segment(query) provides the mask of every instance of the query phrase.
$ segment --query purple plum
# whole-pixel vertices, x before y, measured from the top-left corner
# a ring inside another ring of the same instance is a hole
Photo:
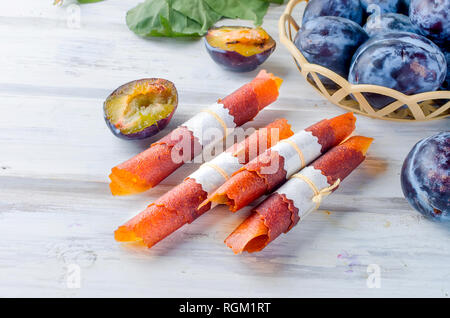
[[[397,12],[407,15],[409,15],[409,9],[411,0],[400,0],[399,9],[399,11]]]
[[[441,44],[450,45],[450,0],[411,0],[409,15],[412,23],[421,29],[422,34],[426,36],[436,43]]]
[[[363,10],[366,12],[370,5],[375,5],[379,6],[381,14],[382,13],[395,13],[399,12],[401,0],[360,0]]]
[[[148,138],[154,135],[166,127],[170,121],[177,107],[178,101],[178,96],[177,91],[173,83],[167,80],[158,78],[151,78],[132,81],[121,86],[112,92],[107,98],[103,107],[105,121],[114,135],[122,139],[133,140]]]
[[[359,0],[312,0],[308,2],[303,14],[302,24],[307,22],[320,16],[336,16],[346,18],[351,20],[359,24],[361,24],[363,20],[364,13]]]
[[[441,47],[441,49],[444,54],[446,58],[447,66],[447,73],[446,78],[441,88],[444,90],[450,90],[450,48],[446,47]]]
[[[305,23],[295,36],[294,43],[304,56],[310,63],[318,64],[327,68],[335,72],[346,79],[350,64],[353,55],[357,48],[368,39],[366,32],[356,22],[340,17],[336,17],[325,16],[318,17]],[[335,86],[333,81],[320,75],[320,78],[324,85],[331,87]]]
[[[410,32],[420,34],[420,30],[415,26],[411,22],[408,16],[402,14],[394,13],[389,13],[378,15],[376,12],[368,17],[366,24],[364,25],[364,29],[370,37],[375,36],[373,35],[384,33],[396,31]]]
[[[247,72],[255,69],[264,62],[272,53],[275,49],[276,43],[270,35],[263,28],[253,28],[237,26],[224,26],[216,28],[211,28],[205,37],[205,45],[208,52],[214,61],[226,69],[238,72]]]
[[[351,84],[370,84],[388,87],[399,91],[407,95],[430,91],[434,91],[438,89],[445,79],[447,67],[444,55],[441,51],[433,42],[422,36],[417,34],[406,32],[392,32],[378,35],[373,37],[359,48],[353,57],[348,79]],[[371,93],[364,93],[364,95],[373,107],[380,109],[394,101],[392,98],[383,95]]]
[[[401,184],[404,195],[407,200],[412,207],[424,215],[434,220],[441,221],[450,221],[450,131],[438,133],[420,141],[414,146],[405,159],[401,172]]]

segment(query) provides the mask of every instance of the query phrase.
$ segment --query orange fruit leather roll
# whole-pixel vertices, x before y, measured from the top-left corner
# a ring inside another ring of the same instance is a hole
[[[286,174],[284,157],[272,149],[268,149],[266,152],[260,155],[233,174],[234,175],[215,191],[207,200],[219,204],[225,204],[229,206],[230,211],[235,212],[246,206],[263,195],[270,192],[286,180]],[[323,120],[305,129],[317,138],[317,142],[321,145],[321,149],[317,156],[342,142],[346,138],[352,133],[355,128],[355,123],[356,119],[352,113],[348,113],[329,119]],[[270,169],[270,167],[277,167],[278,169]],[[268,173],[263,172],[268,170]]]
[[[250,253],[260,251],[282,233],[286,233],[297,224],[300,219],[298,212],[303,207],[295,206],[293,201],[287,198],[282,189],[294,180],[289,180],[286,184],[273,193],[253,210],[250,216],[244,221],[226,238],[225,243],[229,247],[237,254],[246,251]],[[312,168],[318,170],[322,175],[326,177],[327,182],[331,187],[338,179],[342,181],[355,169],[364,161],[366,153],[373,139],[361,136],[353,136],[343,143],[335,147],[314,161],[308,168]],[[337,186],[331,190],[332,191],[336,190]]]
[[[142,241],[149,247],[154,245],[184,225],[193,221],[198,217],[210,209],[211,203],[198,207],[207,197],[208,193],[203,188],[194,178],[187,177],[183,182],[168,192],[151,204],[144,210],[115,231],[115,239],[121,242],[138,241]],[[256,131],[244,140],[230,147],[226,152],[230,153],[237,158],[241,158],[242,153],[244,159],[250,160],[280,140],[287,138],[293,135],[291,128],[286,119],[278,119],[265,127]],[[216,188],[221,185],[217,183]],[[274,133],[276,128],[277,134]]]
[[[130,159],[113,168],[109,177],[111,178],[110,188],[113,195],[127,195],[143,192],[155,186],[181,166],[187,161],[191,160],[202,151],[202,146],[190,130],[182,125],[165,137],[154,143],[146,150]],[[225,107],[233,118],[235,125],[239,126],[253,119],[258,113],[262,109],[272,103],[278,98],[279,88],[283,80],[263,70],[251,82],[246,84],[222,100],[217,101]],[[191,145],[190,150],[183,153],[184,146],[180,145],[187,140]],[[182,157],[182,160],[173,160],[172,155],[173,150]]]

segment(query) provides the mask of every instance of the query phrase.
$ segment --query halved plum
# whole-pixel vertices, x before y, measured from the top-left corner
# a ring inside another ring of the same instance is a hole
[[[450,166],[450,131],[444,131],[419,141],[411,150],[404,161],[401,172],[401,184],[404,195],[407,200],[412,207],[424,215],[434,220],[450,222],[450,176],[449,172]]]
[[[275,49],[276,43],[270,35],[262,28],[254,28],[238,26],[224,26],[210,29],[205,37],[205,43],[207,51],[215,62],[229,70],[240,72],[245,72],[254,70],[266,60]]]
[[[177,91],[173,83],[167,80],[159,78],[151,78],[132,81],[121,86],[108,96],[104,104],[104,117],[107,124],[115,136],[124,139],[132,140],[148,138],[154,135],[167,126],[171,119],[177,107],[178,101],[178,96]]]

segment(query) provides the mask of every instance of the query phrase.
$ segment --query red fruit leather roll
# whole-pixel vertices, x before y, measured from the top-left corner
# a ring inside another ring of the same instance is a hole
[[[244,164],[239,161],[238,156],[243,153],[248,155],[250,159],[282,139],[294,135],[286,119],[278,119],[264,128],[256,131],[240,143],[236,144],[209,162],[203,165],[195,172],[189,176],[180,184],[148,206],[145,210],[120,227],[115,231],[115,239],[122,242],[142,240],[149,248],[184,225],[191,222],[210,209],[211,203],[198,207],[207,197],[207,195],[216,189],[226,180],[224,175],[232,173]],[[257,149],[250,152],[249,149]]]
[[[227,204],[232,212],[235,212],[252,202],[263,195],[272,191],[289,177],[332,147],[337,145],[352,133],[355,127],[355,123],[356,119],[352,113],[348,113],[328,120],[323,120],[315,124],[296,134],[284,141],[279,143],[247,164],[239,170],[226,182],[208,197],[208,201],[220,204]]]
[[[241,125],[251,120],[265,107],[276,100],[282,80],[263,70],[257,76],[257,77],[228,96],[214,104],[209,108],[199,113],[165,137],[153,144],[146,150],[125,162],[113,168],[109,177],[111,178],[110,188],[113,195],[123,195],[139,193],[145,191],[158,184],[187,161],[191,160],[202,151],[203,147],[217,140],[205,139],[202,132],[214,128],[221,130],[224,138],[227,133],[227,128],[233,128]]]
[[[296,174],[287,182],[254,209],[251,215],[228,236],[225,242],[236,254],[246,251],[250,253],[260,251],[282,233],[286,233],[302,219],[319,206],[321,201],[332,192],[336,190],[340,182],[348,176],[365,159],[365,155],[373,139],[360,136],[354,136],[326,153],[300,172]]]

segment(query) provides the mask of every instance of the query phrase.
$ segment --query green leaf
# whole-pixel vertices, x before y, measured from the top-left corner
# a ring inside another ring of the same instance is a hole
[[[200,24],[172,8],[172,0],[147,0],[127,12],[126,21],[129,28],[131,30],[138,35],[143,36],[165,36],[169,37],[192,36],[200,36],[204,33]]]
[[[264,0],[270,3],[283,4],[284,2],[284,0]]]
[[[246,20],[252,20],[257,25],[261,25],[263,18],[267,11],[270,2],[259,0],[205,0],[212,9],[225,17],[234,19],[238,18]]]
[[[206,33],[209,28],[216,22],[222,18],[222,15],[211,9],[205,0],[172,0],[172,5],[173,9],[179,12],[200,24],[202,27],[201,32]]]

